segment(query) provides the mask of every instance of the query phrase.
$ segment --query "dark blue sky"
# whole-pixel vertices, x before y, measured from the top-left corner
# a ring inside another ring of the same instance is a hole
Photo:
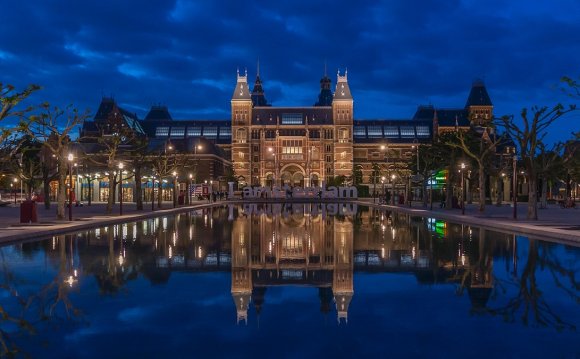
[[[571,101],[558,90],[560,76],[580,77],[580,2],[573,0],[499,1],[454,0],[364,1],[208,1],[163,0],[141,1],[61,1],[30,0],[4,2],[0,14],[0,81],[18,86],[36,82],[45,88],[33,100],[62,105],[73,103],[79,108],[96,110],[102,95],[113,95],[121,105],[143,117],[152,103],[167,104],[174,118],[229,118],[229,101],[236,82],[236,68],[247,69],[253,82],[258,57],[267,98],[276,106],[312,105],[316,100],[325,60],[334,85],[337,68],[348,68],[349,80],[355,101],[355,118],[411,118],[417,105],[431,103],[438,107],[463,107],[474,78],[484,78],[497,115],[518,114],[523,106],[548,105]],[[580,114],[560,120],[549,139],[567,139],[571,131],[580,129]]]

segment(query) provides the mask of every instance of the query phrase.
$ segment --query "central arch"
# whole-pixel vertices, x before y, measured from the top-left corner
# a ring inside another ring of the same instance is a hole
[[[299,165],[295,164],[288,164],[281,169],[280,173],[280,177],[282,181],[282,185],[297,186],[304,187],[304,182],[305,172],[303,168]]]

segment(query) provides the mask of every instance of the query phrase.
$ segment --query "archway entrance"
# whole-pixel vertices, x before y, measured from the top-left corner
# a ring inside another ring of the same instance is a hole
[[[299,166],[295,165],[289,165],[282,170],[281,175],[282,185],[284,185],[304,187],[304,172]]]

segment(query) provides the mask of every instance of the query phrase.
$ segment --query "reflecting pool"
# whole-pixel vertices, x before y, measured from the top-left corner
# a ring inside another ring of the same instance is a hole
[[[32,241],[0,248],[2,276],[0,333],[3,347],[35,357],[69,358],[140,357],[347,357],[370,355],[377,357],[493,357],[579,357],[580,349],[577,327],[580,323],[579,247],[535,240],[473,227],[347,204],[247,205],[241,206],[230,205]]]

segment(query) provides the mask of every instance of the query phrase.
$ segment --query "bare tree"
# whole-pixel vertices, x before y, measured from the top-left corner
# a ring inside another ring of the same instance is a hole
[[[28,121],[28,123],[23,124],[22,128],[25,132],[41,141],[51,156],[55,159],[58,184],[57,207],[57,219],[65,219],[66,187],[66,178],[68,165],[67,156],[72,149],[71,144],[71,133],[89,116],[89,112],[80,113],[77,109],[70,105],[63,109],[57,107],[53,107],[48,103],[43,103],[40,107],[42,112],[38,115],[31,116],[27,118],[23,118],[21,122]]]
[[[511,138],[515,141],[519,148],[521,157],[525,170],[525,174],[528,184],[528,202],[527,219],[538,220],[537,205],[538,199],[537,192],[538,176],[539,168],[536,160],[548,128],[558,119],[566,114],[576,110],[576,105],[571,105],[567,108],[560,104],[558,104],[552,108],[535,106],[531,108],[529,113],[527,108],[524,108],[521,113],[522,124],[517,123],[512,116],[505,116],[500,119],[502,125]]]

